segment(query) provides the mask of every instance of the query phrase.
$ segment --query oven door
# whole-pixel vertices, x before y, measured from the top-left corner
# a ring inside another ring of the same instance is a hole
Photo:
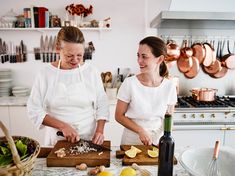
[[[224,142],[225,128],[226,130],[225,125],[174,125],[172,135],[175,140],[175,145],[177,149],[184,147],[209,147],[209,146],[213,147],[215,143],[216,140],[220,140],[221,144],[225,143]]]
[[[229,146],[235,148],[235,125],[226,125],[225,136],[224,144],[227,146]]]

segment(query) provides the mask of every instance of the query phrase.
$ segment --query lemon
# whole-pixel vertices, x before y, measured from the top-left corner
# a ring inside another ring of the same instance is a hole
[[[141,150],[134,146],[131,146],[131,150],[136,150],[137,154],[143,152]]]
[[[159,149],[157,147],[153,146],[152,150],[154,151],[158,151]]]
[[[111,172],[107,171],[103,171],[101,172],[96,176],[114,176]]]
[[[154,158],[158,157],[159,153],[159,150],[155,150],[157,149],[153,150],[148,150],[147,152],[150,157]]]
[[[136,170],[130,167],[127,167],[123,169],[122,170],[120,174],[120,176],[136,176]]]
[[[126,151],[125,152],[125,153],[128,157],[133,158],[136,156],[137,152],[135,149],[130,149]]]

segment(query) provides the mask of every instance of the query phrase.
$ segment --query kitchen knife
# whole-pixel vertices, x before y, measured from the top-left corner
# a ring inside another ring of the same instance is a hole
[[[76,142],[79,144],[81,144],[83,142],[87,142],[89,145],[89,147],[97,149],[97,151],[101,152],[102,151],[111,151],[111,149],[103,146],[101,145],[99,145],[92,143],[93,142],[88,140],[82,139],[80,137],[80,140]],[[61,131],[57,131],[57,136],[63,136],[64,138],[63,132]]]
[[[42,62],[45,62],[45,58],[44,51],[45,50],[44,45],[43,35],[41,35],[40,42],[40,59],[44,61]]]

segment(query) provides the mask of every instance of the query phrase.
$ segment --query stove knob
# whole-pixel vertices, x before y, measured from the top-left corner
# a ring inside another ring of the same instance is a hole
[[[201,119],[202,118],[205,118],[204,114],[200,114]]]
[[[235,117],[235,114],[231,115],[234,117]]]
[[[195,118],[195,114],[192,114],[192,118]]]
[[[215,114],[211,114],[211,118],[215,118]]]
[[[186,118],[186,114],[183,114],[183,118]]]

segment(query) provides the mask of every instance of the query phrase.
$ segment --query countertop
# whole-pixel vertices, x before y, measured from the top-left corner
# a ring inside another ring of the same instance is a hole
[[[35,164],[32,175],[37,176],[44,175],[51,176],[63,175],[74,176],[72,175],[81,176],[86,176],[88,171],[80,171],[73,167],[47,167],[46,164],[46,158],[37,158]],[[110,171],[115,175],[113,176],[118,176],[123,168],[128,166],[122,166],[122,164],[121,159],[117,159],[115,155],[115,151],[119,149],[119,147],[112,147],[111,156],[111,163],[110,167],[107,167],[106,170]],[[177,163],[179,164],[174,165],[174,176],[189,176],[189,175],[185,169],[181,166],[179,162]],[[139,166],[142,168],[146,169],[151,172],[152,176],[157,176],[157,167],[156,165],[152,166],[146,165],[148,166]],[[176,150],[175,153],[175,157],[178,159],[180,153],[186,149],[182,149],[180,150]],[[92,168],[88,168],[89,171]]]
[[[26,106],[28,98],[30,97],[27,96],[23,97],[9,96],[7,97],[0,97],[0,106]],[[114,100],[109,100],[109,104],[112,105],[116,105],[116,99]]]
[[[10,97],[0,97],[0,106],[26,106],[28,98],[28,96],[22,97],[8,96]]]

